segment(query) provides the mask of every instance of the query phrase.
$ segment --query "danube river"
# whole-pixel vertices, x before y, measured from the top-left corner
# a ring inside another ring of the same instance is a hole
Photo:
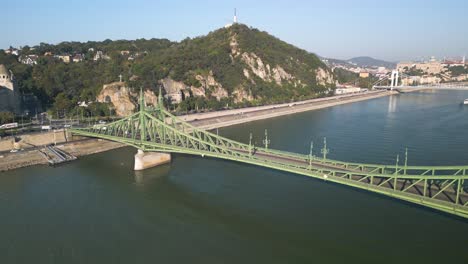
[[[468,263],[468,221],[382,196],[318,180],[243,164],[199,157],[174,155],[172,164],[136,173],[132,170],[135,149],[125,148],[85,157],[78,161],[54,168],[39,166],[0,173],[0,263]],[[468,106],[461,105],[468,92],[442,91],[398,95],[249,123],[219,130],[220,135],[247,142],[251,131],[257,144],[261,144],[264,129],[268,129],[272,148],[308,153],[311,139],[315,142],[315,152],[318,156],[323,137],[327,137],[330,158],[358,162],[394,164],[398,153],[402,162],[407,146],[409,165],[468,165]]]

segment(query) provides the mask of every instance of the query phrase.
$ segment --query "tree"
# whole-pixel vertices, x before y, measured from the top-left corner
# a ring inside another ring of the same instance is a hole
[[[74,107],[74,105],[72,101],[63,93],[59,93],[56,97],[53,106],[53,112],[52,114],[56,115],[58,117],[62,117],[63,115],[68,113],[71,112]]]
[[[15,116],[14,115],[12,112],[6,112],[2,111],[1,113],[0,111],[0,122],[1,124],[5,123],[9,123],[13,121]]]

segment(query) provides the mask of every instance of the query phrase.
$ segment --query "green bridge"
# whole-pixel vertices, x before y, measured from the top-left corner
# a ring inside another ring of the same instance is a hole
[[[85,128],[75,128],[70,131],[76,135],[98,138],[119,142],[148,152],[179,153],[197,155],[246,163],[302,175],[322,180],[354,187],[424,206],[468,219],[468,188],[464,184],[467,179],[468,166],[408,166],[406,157],[402,166],[397,162],[393,165],[385,165],[353,163],[328,159],[326,144],[322,150],[322,157],[317,157],[312,154],[312,144],[309,155],[276,150],[269,148],[269,141],[266,134],[263,147],[253,145],[252,140],[247,144],[241,143],[195,127],[179,119],[163,108],[161,95],[157,106],[150,108],[145,107],[144,96],[140,94],[140,111],[118,121],[107,124],[97,125]]]

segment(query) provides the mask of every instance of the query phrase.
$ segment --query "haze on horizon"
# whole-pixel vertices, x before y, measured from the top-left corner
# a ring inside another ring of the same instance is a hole
[[[176,41],[189,37],[204,35],[231,22],[235,6],[238,11],[239,22],[266,31],[287,42],[321,56],[340,59],[346,59],[358,56],[369,56],[390,61],[406,60],[432,56],[443,57],[460,57],[468,52],[468,15],[468,2],[461,0],[414,0],[410,1],[398,0],[386,2],[367,0],[334,0],[324,1],[282,0],[273,2],[264,0],[252,1],[240,0],[217,1],[213,0],[185,1],[181,0],[163,1],[136,0],[132,1],[114,0],[71,0],[64,4],[58,0],[35,1],[31,0],[20,0],[3,2],[3,20],[7,25],[0,40],[0,48],[37,45],[41,42],[56,44],[65,41],[101,41],[107,39],[165,38]]]

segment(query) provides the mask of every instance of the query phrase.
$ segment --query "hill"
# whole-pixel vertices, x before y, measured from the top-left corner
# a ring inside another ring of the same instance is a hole
[[[384,67],[388,69],[394,69],[396,66],[396,64],[392,62],[389,62],[372,58],[373,57],[364,56],[360,56],[362,57],[357,57],[346,60],[349,62],[357,65],[361,67]]]
[[[77,112],[77,101],[95,101],[102,89],[103,85],[115,82],[120,74],[128,87],[149,89],[156,93],[161,86],[167,98],[167,103],[172,109],[191,110],[198,108],[218,109],[227,105],[236,106],[265,104],[325,96],[333,91],[334,77],[330,70],[314,55],[278,39],[264,32],[240,24],[236,24],[228,28],[222,28],[200,37],[174,42],[164,39],[146,39],[93,42],[65,42],[55,45],[42,43],[32,48],[26,47],[21,50],[21,56],[38,55],[37,63],[31,66],[19,63],[18,58],[10,54],[0,54],[0,64],[5,64],[15,74],[19,88],[24,93],[34,93],[47,108],[70,113]],[[108,113],[106,104],[100,104],[96,111],[102,114]],[[65,63],[64,56],[72,59],[79,58],[74,62]]]

